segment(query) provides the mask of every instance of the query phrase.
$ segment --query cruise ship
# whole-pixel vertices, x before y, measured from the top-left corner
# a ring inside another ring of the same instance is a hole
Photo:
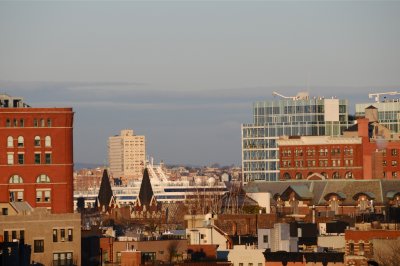
[[[185,179],[186,177],[176,181],[171,179],[163,170],[161,164],[155,164],[151,161],[146,163],[149,174],[153,192],[156,198],[160,202],[184,202],[187,200],[200,196],[209,196],[210,197],[223,194],[228,191],[225,182],[217,180],[213,177],[208,177],[204,178],[198,177],[189,179]],[[125,186],[119,186],[111,184],[114,198],[119,206],[128,205],[134,202],[138,196],[141,184],[141,180],[136,181],[131,181]],[[78,198],[84,198],[85,203],[85,207],[92,207],[95,203],[99,192],[100,186],[82,190],[79,187],[74,189],[74,207],[76,210]]]

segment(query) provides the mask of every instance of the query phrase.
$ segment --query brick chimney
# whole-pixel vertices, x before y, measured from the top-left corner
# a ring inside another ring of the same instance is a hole
[[[364,137],[368,139],[369,137],[369,128],[368,130],[369,120],[366,118],[359,118],[358,120],[357,118],[358,130],[358,136],[364,138]]]

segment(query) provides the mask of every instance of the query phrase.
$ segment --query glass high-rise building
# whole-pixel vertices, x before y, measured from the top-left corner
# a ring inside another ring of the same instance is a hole
[[[266,101],[258,101],[253,104],[253,124],[242,124],[242,165],[243,181],[246,182],[259,180],[262,181],[275,181],[279,179],[279,162],[278,149],[276,141],[280,136],[319,136],[323,135],[334,136],[340,135],[342,131],[348,127],[348,101],[334,98],[329,99],[321,97],[310,98],[307,93],[300,93],[294,97],[287,97],[274,93],[282,98]]]

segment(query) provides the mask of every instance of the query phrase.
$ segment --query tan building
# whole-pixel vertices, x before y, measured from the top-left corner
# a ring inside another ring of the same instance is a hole
[[[31,246],[31,261],[41,263],[44,265],[81,265],[81,223],[80,214],[69,213],[61,214],[53,214],[44,208],[32,208],[27,202],[12,202],[10,203],[0,203],[0,238],[3,237],[4,242],[12,242],[24,240],[24,243]]]
[[[113,177],[123,177],[127,179],[133,179],[142,177],[145,164],[145,155],[146,157],[145,148],[145,136],[141,136],[135,135],[133,130],[126,129],[121,131],[120,135],[109,137],[108,144],[108,149],[110,172]]]

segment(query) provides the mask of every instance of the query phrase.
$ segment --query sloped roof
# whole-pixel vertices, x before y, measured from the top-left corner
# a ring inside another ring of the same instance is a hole
[[[106,209],[108,209],[113,194],[110,183],[108,173],[106,169],[104,169],[102,179],[98,196],[99,203],[100,207],[102,206],[106,206]]]
[[[10,202],[10,205],[15,209],[17,213],[23,213],[28,212],[28,213],[33,211],[33,209],[29,203],[25,201],[20,201],[22,202]]]
[[[398,191],[390,191],[386,193],[386,197],[390,199],[392,199],[398,194],[400,194],[400,192]]]
[[[371,105],[366,108],[364,109],[378,109],[372,105]]]
[[[145,168],[143,175],[143,176],[139,193],[139,198],[141,205],[144,205],[149,206],[151,202],[153,195],[154,195],[151,184],[150,179],[147,168]]]
[[[289,187],[283,192],[281,196],[283,199],[287,199],[289,197],[289,193],[292,191],[299,197],[297,198],[301,200],[304,199],[313,199],[314,196],[312,192],[310,192],[309,187],[305,185],[296,185],[292,184],[294,185],[289,185]]]
[[[320,205],[326,204],[325,196],[330,193],[341,193],[340,196],[344,199],[342,204],[354,205],[353,196],[359,193],[373,193],[370,195],[375,197],[374,201],[377,203],[386,203],[388,200],[387,196],[388,192],[400,192],[400,180],[381,180],[377,179],[369,180],[339,179],[335,180],[328,179],[326,180],[302,180],[259,182],[250,182],[243,188],[248,192],[268,192],[272,195],[276,194],[280,195],[291,186],[302,185],[302,189],[295,193],[301,193],[307,188],[313,195],[311,202],[311,204]],[[276,198],[271,198],[274,203]]]

